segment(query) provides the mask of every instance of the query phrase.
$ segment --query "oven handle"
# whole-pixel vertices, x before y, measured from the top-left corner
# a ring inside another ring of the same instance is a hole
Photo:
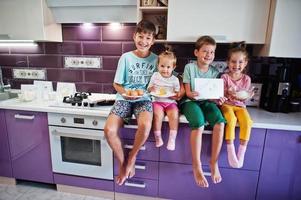
[[[33,115],[26,115],[16,114],[15,113],[14,118],[19,119],[32,120],[36,117]]]
[[[55,129],[52,133],[53,135],[58,136],[69,137],[76,138],[89,139],[96,140],[100,140],[103,138],[100,136],[95,136],[83,134],[78,134],[78,133],[76,134],[68,132],[60,132],[56,130]]]

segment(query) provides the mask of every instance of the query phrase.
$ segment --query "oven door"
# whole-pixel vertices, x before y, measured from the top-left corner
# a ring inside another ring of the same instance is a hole
[[[111,149],[105,139],[104,134],[102,130],[97,130],[78,128],[69,128],[65,127],[49,126],[51,153],[53,171],[58,173],[75,175],[89,177],[106,179],[113,180],[113,154]]]

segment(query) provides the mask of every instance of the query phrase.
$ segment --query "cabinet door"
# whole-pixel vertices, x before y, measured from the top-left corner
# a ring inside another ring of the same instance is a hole
[[[258,190],[257,199],[272,199],[276,200],[285,199],[300,199],[301,195],[301,176],[300,172],[301,166],[301,132],[288,131],[274,130],[268,130],[267,133],[263,157],[262,166],[260,174]]]
[[[12,177],[12,168],[10,156],[8,138],[5,119],[5,114],[3,110],[0,110],[0,128],[1,126],[0,133],[0,176]]]
[[[174,41],[195,42],[198,37],[202,35],[209,35],[214,36],[217,40],[222,42],[233,41],[240,41],[244,40],[250,43],[264,43],[266,34],[269,10],[270,4],[270,0],[229,0],[225,1],[213,0],[194,0],[186,1],[170,0],[168,3],[168,15],[167,40]]]
[[[5,112],[6,118],[10,149],[11,156],[13,169],[13,176],[18,179],[30,180],[42,182],[53,183],[53,176],[51,164],[50,148],[49,139],[48,129],[47,114],[34,112],[6,110]]]
[[[194,179],[191,165],[178,164],[161,162],[159,170],[159,197],[171,199],[177,199],[181,200],[185,199],[194,200],[204,199],[208,200],[229,199],[233,200],[238,199],[246,199],[254,200],[257,186],[258,172],[246,170],[238,170],[221,168],[220,170],[223,178],[222,182],[218,184],[213,184],[210,175],[207,179],[209,183],[209,188],[201,188],[196,185]],[[208,171],[210,170],[204,166],[203,171]]]
[[[191,130],[187,124],[180,124],[176,141],[176,147],[175,151],[168,151],[165,146],[160,148],[160,161],[172,162],[179,163],[187,164],[191,164],[192,160],[191,155],[190,134]],[[261,161],[263,148],[266,129],[257,129],[253,128],[251,133],[251,137],[249,143],[245,157],[245,161],[244,165],[242,169],[259,170]],[[211,150],[212,134],[203,134],[202,141],[202,152],[201,157],[203,165],[209,165],[211,154]],[[225,140],[220,153],[219,162],[220,167],[230,167],[227,160],[227,153]],[[236,130],[236,135],[235,146],[238,147],[239,145],[239,127]],[[167,143],[168,133],[163,133],[163,139],[165,145]]]

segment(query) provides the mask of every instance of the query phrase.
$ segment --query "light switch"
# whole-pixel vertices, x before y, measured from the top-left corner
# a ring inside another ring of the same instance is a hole
[[[64,67],[67,68],[102,68],[102,57],[73,57],[67,56],[65,57],[64,58]]]

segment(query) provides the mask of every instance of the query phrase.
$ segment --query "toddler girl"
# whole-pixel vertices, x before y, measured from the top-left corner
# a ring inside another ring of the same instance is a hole
[[[254,94],[250,90],[251,80],[249,76],[243,73],[245,68],[248,63],[248,54],[245,48],[244,42],[240,43],[234,43],[228,53],[227,64],[228,64],[229,72],[221,76],[224,81],[224,90],[225,96],[228,100],[222,105],[221,109],[225,118],[227,122],[225,132],[225,136],[227,144],[228,160],[230,166],[235,168],[239,168],[243,167],[244,157],[250,136],[251,127],[253,123],[248,112],[246,108],[245,100],[249,98]],[[237,154],[236,156],[234,144],[233,142],[235,138],[235,127],[238,120],[240,131],[240,143]]]
[[[178,78],[172,74],[172,73],[176,66],[176,58],[174,53],[170,51],[166,50],[158,56],[158,67],[157,65],[158,72],[155,72],[152,76],[150,82],[148,86],[148,90],[154,96],[153,101],[153,109],[154,113],[153,122],[153,128],[155,136],[156,143],[156,147],[159,147],[163,145],[163,141],[161,136],[161,132],[162,122],[166,112],[169,122],[169,126],[170,130],[169,137],[167,145],[167,150],[175,150],[175,140],[177,135],[179,114],[177,104],[175,100],[176,96],[179,94],[180,88],[180,84]]]

